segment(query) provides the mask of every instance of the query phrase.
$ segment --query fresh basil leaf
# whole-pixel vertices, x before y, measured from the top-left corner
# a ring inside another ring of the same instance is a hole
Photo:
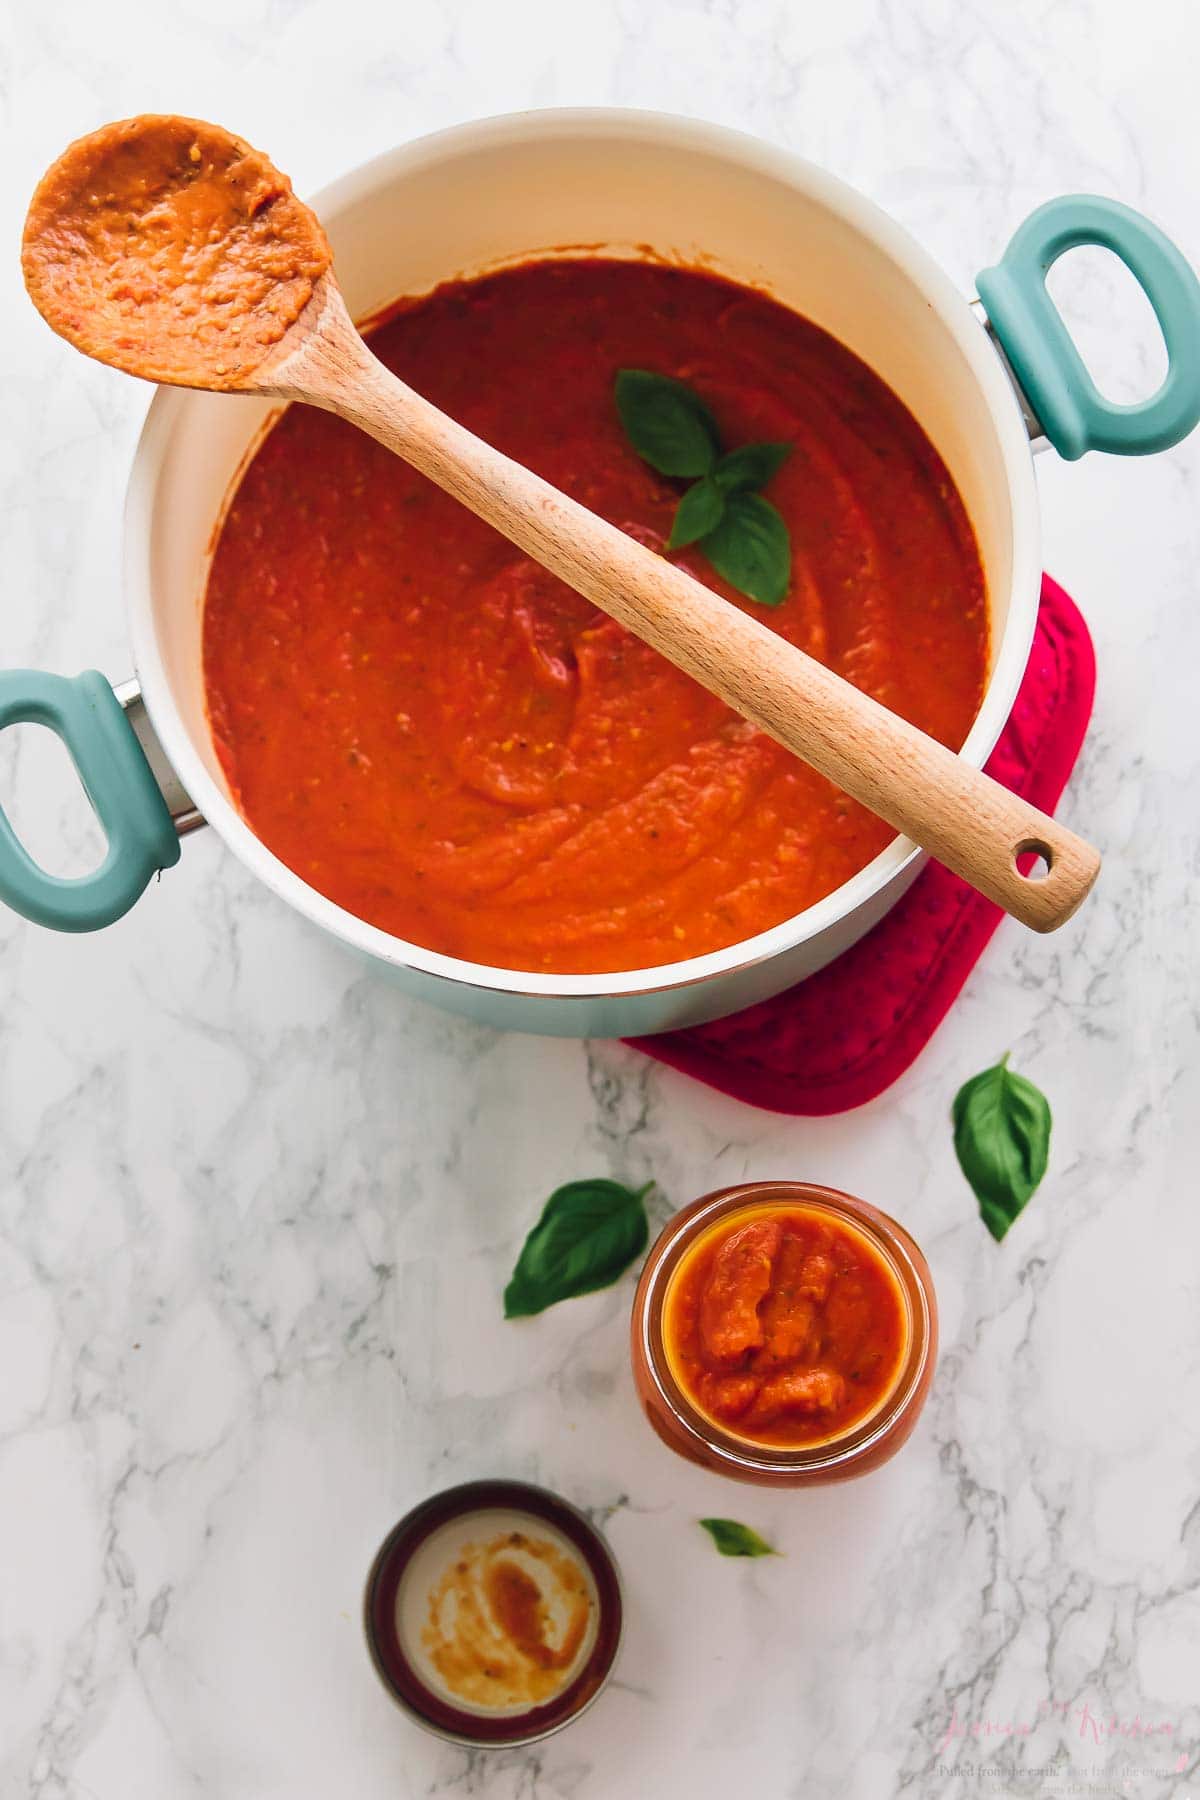
[[[725,509],[725,496],[713,477],[707,476],[697,481],[684,493],[677,507],[667,546],[669,550],[680,549],[707,535],[719,524]]]
[[[646,1247],[649,1227],[643,1199],[654,1185],[652,1181],[636,1192],[613,1180],[599,1178],[568,1183],[552,1193],[535,1228],[528,1235],[503,1297],[505,1318],[533,1315],[561,1300],[599,1290],[613,1284]]]
[[[762,442],[743,445],[720,458],[713,471],[713,480],[727,494],[748,490],[756,490],[765,487],[792,452],[792,444],[780,442]]]
[[[663,475],[693,479],[710,473],[718,457],[719,441],[716,423],[707,405],[687,385],[672,378],[644,370],[619,370],[615,384],[615,402],[624,428],[637,453]]]
[[[778,606],[787,596],[791,572],[791,547],[787,525],[776,508],[758,493],[745,492],[729,495],[721,522],[701,542],[700,548],[716,570],[737,590],[763,605]]]
[[[705,1518],[697,1521],[710,1535],[720,1555],[732,1557],[761,1557],[781,1554],[750,1528],[736,1521],[722,1518]]]
[[[975,1194],[984,1223],[997,1241],[1001,1241],[1040,1183],[1047,1169],[1052,1120],[1050,1106],[1035,1084],[1008,1068],[1008,1054],[1000,1062],[962,1085],[953,1103],[954,1145],[960,1166]]]

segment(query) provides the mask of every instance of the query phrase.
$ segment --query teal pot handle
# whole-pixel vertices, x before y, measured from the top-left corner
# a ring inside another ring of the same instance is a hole
[[[979,274],[977,286],[991,326],[1048,439],[1064,458],[1075,460],[1091,448],[1126,455],[1158,452],[1180,441],[1200,420],[1200,280],[1175,245],[1145,217],[1119,202],[1097,196],[1079,195],[1056,198],[1037,209],[1019,228],[998,265]],[[1121,405],[1107,399],[1096,388],[1045,285],[1048,271],[1064,252],[1083,245],[1104,247],[1117,255],[1139,282],[1157,316],[1168,354],[1168,373],[1156,394],[1139,404]]]
[[[132,726],[106,678],[92,670],[71,679],[36,671],[0,671],[0,729],[24,721],[48,726],[66,745],[108,841],[108,852],[97,870],[72,880],[48,874],[29,856],[0,808],[0,898],[19,913],[41,925],[72,932],[92,931],[111,924],[129,910],[157,871],[175,865],[181,853],[175,825]]]

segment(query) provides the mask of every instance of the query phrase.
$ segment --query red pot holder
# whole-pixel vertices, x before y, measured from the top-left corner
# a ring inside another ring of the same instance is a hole
[[[910,1066],[944,1017],[1004,914],[937,863],[930,863],[884,920],[838,959],[797,986],[729,1018],[676,1032],[629,1040],[648,1055],[742,1101],[781,1113],[809,1116],[834,1114],[863,1104],[882,1093]],[[991,775],[1048,813],[1053,811],[1080,752],[1092,706],[1095,680],[1094,652],[1087,628],[1075,604],[1057,584],[1044,575],[1037,628],[1026,673],[1006,728],[986,766]]]

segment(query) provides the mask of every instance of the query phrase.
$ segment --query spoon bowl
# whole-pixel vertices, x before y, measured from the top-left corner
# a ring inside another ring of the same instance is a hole
[[[333,258],[316,215],[293,195],[290,184],[257,150],[218,126],[172,115],[146,115],[105,127],[73,143],[44,176],[31,201],[23,236],[22,265],[30,297],[54,330],[86,354],[136,376],[162,383],[219,391],[247,391],[262,360],[297,321]]]

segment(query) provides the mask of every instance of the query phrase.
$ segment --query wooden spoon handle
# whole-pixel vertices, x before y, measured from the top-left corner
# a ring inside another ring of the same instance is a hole
[[[336,328],[320,346],[310,340],[293,380],[273,383],[272,390],[337,412],[368,432],[723,700],[1026,925],[1045,933],[1071,918],[1094,883],[1101,859],[1091,846],[696,580],[470,433],[384,369],[359,340]],[[1045,861],[1041,876],[1022,875],[1016,858],[1031,850]]]

